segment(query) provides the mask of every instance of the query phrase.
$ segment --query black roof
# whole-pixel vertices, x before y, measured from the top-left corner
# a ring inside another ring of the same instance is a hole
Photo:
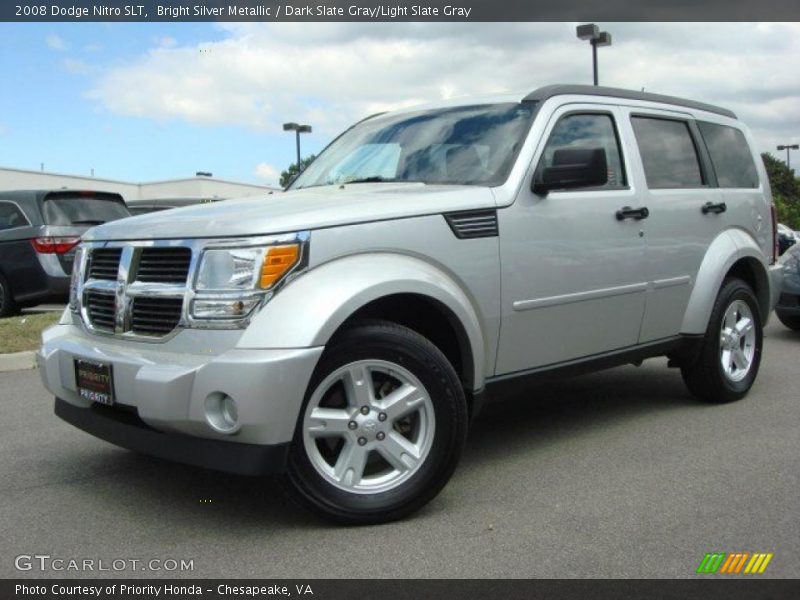
[[[523,100],[531,102],[538,101],[544,101],[554,96],[567,95],[586,95],[610,97],[632,100],[639,100],[679,106],[714,113],[736,119],[736,115],[730,110],[704,103],[670,96],[609,87],[582,85],[551,85],[539,88],[527,95]]]

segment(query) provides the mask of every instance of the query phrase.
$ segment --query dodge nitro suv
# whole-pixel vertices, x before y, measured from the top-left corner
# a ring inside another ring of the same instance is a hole
[[[374,523],[400,518],[425,505],[444,487],[458,463],[470,421],[484,401],[547,374],[573,374],[667,355],[695,397],[718,404],[743,398],[755,381],[762,354],[762,328],[777,300],[781,271],[776,262],[776,223],[767,176],[746,127],[728,110],[690,100],[610,88],[564,85],[544,87],[530,93],[445,102],[368,117],[339,135],[283,194],[191,207],[99,226],[86,233],[77,251],[69,305],[59,324],[45,332],[38,360],[43,383],[54,395],[57,416],[100,438],[132,450],[218,470],[251,475],[277,474],[297,500],[319,514],[343,523]]]

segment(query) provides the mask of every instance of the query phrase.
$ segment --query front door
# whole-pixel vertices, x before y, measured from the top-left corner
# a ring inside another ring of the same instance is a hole
[[[530,174],[513,205],[499,212],[502,273],[502,325],[496,373],[500,375],[551,365],[635,345],[638,339],[645,305],[644,243],[642,225],[647,212],[638,213],[636,194],[628,175],[627,158],[630,150],[619,136],[617,123],[621,112],[616,107],[599,108],[597,104],[582,105],[564,105],[552,115],[534,160],[536,167],[532,179],[539,177],[544,168],[558,163],[563,149],[605,150],[608,178],[606,185],[549,192],[545,195],[534,194],[530,188]],[[632,210],[617,214],[626,207]]]

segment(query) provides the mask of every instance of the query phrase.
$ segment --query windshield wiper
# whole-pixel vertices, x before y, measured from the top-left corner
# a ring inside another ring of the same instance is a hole
[[[367,183],[376,183],[378,182],[383,183],[390,182],[413,183],[422,183],[421,181],[409,180],[405,179],[393,178],[387,178],[380,176],[370,176],[341,182],[342,184],[346,185],[350,184]]]
[[[387,178],[380,176],[371,176],[345,181],[331,181],[324,183],[320,183],[296,187],[287,189],[286,191],[291,191],[318,187],[333,186],[333,185],[342,186],[351,184],[372,183],[385,183],[389,182],[400,183],[425,183],[424,181],[393,178]]]
[[[72,221],[73,226],[74,225],[98,225],[106,223],[106,221],[102,220],[76,220]]]

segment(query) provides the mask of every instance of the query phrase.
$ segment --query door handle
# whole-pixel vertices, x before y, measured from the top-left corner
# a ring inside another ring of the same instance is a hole
[[[725,202],[716,203],[708,202],[702,206],[701,210],[704,215],[711,213],[719,214],[724,212],[728,209]]]
[[[629,206],[626,206],[616,211],[616,219],[620,221],[630,218],[637,220],[648,218],[649,214],[649,210],[647,207],[633,208]]]

